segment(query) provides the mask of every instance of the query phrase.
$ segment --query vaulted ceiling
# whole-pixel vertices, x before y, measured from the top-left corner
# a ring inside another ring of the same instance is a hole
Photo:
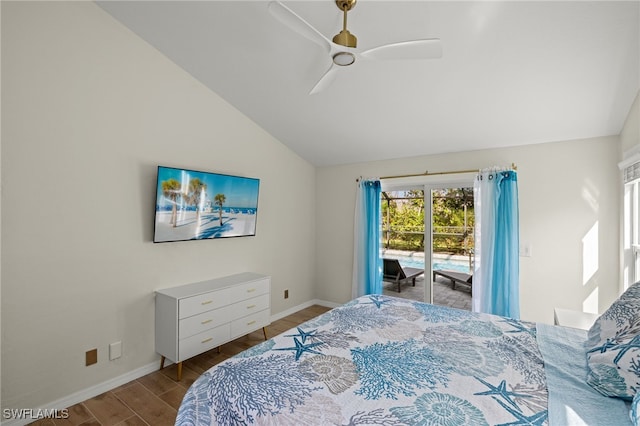
[[[376,61],[359,58],[352,66],[340,68],[332,84],[313,96],[308,93],[329,67],[332,61],[324,49],[285,25],[269,13],[268,1],[105,1],[97,4],[310,163],[321,166],[593,137],[619,134],[640,85],[640,1],[405,1],[359,0],[348,16],[348,29],[358,37],[358,51],[389,43],[417,39],[440,38],[443,54],[441,59]],[[284,1],[284,4],[330,40],[341,28],[343,16],[333,0]]]

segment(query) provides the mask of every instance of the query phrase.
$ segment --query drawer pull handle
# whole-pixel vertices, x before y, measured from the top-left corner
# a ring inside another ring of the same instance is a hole
[[[212,303],[212,300],[209,300],[201,302],[202,305],[206,305]]]
[[[251,325],[255,323],[257,321],[253,320],[255,321],[251,321],[247,323],[247,325]]]
[[[256,307],[256,305],[255,304],[247,306],[247,309],[251,309]]]
[[[201,321],[201,324],[204,324],[202,325],[212,322],[212,319],[209,319]]]
[[[211,337],[210,337],[206,339],[201,342],[202,344],[203,342],[203,344],[208,342],[214,339]]]
[[[250,293],[255,291],[257,289],[253,288],[251,288],[246,290],[248,291],[246,292]]]

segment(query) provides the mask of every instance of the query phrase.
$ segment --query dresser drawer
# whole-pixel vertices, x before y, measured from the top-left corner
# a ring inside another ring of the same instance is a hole
[[[208,311],[203,313],[179,320],[179,338],[182,339],[200,333],[218,325],[230,322],[234,320],[268,308],[270,303],[270,294],[263,294],[263,295],[230,305]]]
[[[229,323],[234,317],[233,305],[231,305],[208,311],[203,313],[179,320],[179,328],[178,332],[179,340],[205,331],[221,324]]]
[[[257,312],[262,311],[269,308],[270,302],[270,294],[263,294],[263,295],[242,301],[230,306],[232,310],[230,314],[227,318],[229,320],[233,320],[247,316]]]
[[[205,293],[190,297],[179,300],[179,318],[182,319],[208,311],[233,304],[246,299],[269,293],[269,278],[262,280],[258,280],[248,283]]]
[[[236,291],[234,288],[226,288],[186,298],[184,298],[179,300],[179,306],[178,310],[180,319],[192,316],[230,304],[230,300],[232,300]]]
[[[264,279],[236,286],[232,289],[233,293],[229,302],[231,303],[235,303],[239,301],[242,301],[262,295],[269,294],[270,290],[270,285],[269,279]]]
[[[201,333],[179,340],[179,361],[187,359],[216,347],[230,340],[230,324],[224,324],[224,325],[213,328]]]
[[[270,311],[267,309],[236,320],[231,323],[231,338],[239,337],[266,326],[270,323]]]

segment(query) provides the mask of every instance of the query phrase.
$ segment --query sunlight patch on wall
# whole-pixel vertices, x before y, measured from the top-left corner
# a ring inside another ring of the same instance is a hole
[[[587,180],[584,185],[582,192],[582,197],[587,203],[592,210],[597,213],[599,209],[599,203],[598,201],[600,194],[597,188],[591,181]]]
[[[583,304],[582,311],[586,313],[591,313],[598,314],[599,294],[598,288],[597,286],[585,300],[584,300]]]
[[[630,276],[630,269],[628,265],[624,265],[622,274],[623,280],[623,291],[627,290],[630,285],[632,284],[628,278],[626,278]]]
[[[583,285],[586,285],[598,270],[598,262],[599,258],[598,245],[598,223],[597,221],[582,239],[583,251],[582,261],[583,265]]]

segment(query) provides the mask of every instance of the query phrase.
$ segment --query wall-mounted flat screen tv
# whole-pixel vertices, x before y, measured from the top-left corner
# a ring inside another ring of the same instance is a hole
[[[157,176],[154,236],[154,242],[166,242],[250,236],[254,236],[256,232],[256,223],[258,207],[259,179],[183,169],[159,166]]]

